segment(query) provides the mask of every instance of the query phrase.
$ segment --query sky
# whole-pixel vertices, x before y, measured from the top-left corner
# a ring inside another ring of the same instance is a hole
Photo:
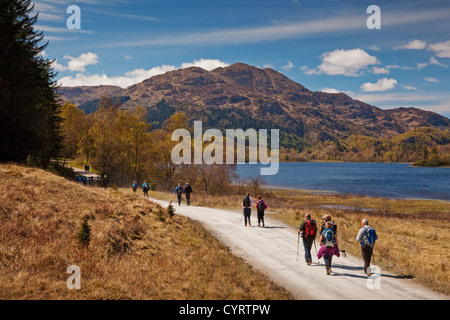
[[[210,70],[240,62],[262,68],[273,68],[312,91],[342,92],[352,97],[383,109],[402,107],[416,107],[450,117],[450,0],[409,1],[361,0],[209,0],[205,1],[189,0],[136,1],[122,0],[98,1],[34,0],[35,10],[39,15],[35,28],[44,32],[44,40],[49,42],[43,54],[47,59],[54,60],[53,66],[57,74],[55,78],[59,84],[66,86],[91,85],[117,85],[124,88],[155,75],[182,68],[197,66]],[[80,10],[71,10],[75,5]]]

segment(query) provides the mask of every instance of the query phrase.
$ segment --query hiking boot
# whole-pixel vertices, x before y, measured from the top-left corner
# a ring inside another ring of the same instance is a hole
[[[326,266],[326,274],[329,275],[330,275],[332,271],[331,270],[331,266],[327,265]]]
[[[260,223],[258,223],[258,227],[260,227]]]

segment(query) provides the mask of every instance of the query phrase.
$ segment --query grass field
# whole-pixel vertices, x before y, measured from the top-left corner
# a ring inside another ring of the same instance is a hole
[[[228,248],[222,245],[196,222],[180,216],[169,217],[167,210],[136,195],[115,190],[83,186],[41,170],[11,165],[0,165],[0,277],[0,298],[5,299],[157,299],[165,300],[198,299],[239,299],[262,300],[293,299],[290,293],[281,288],[239,258],[232,255]],[[81,268],[81,290],[68,290],[66,283],[70,275],[65,271],[71,264]],[[82,223],[86,218],[91,228],[89,247],[81,245],[77,239]]]

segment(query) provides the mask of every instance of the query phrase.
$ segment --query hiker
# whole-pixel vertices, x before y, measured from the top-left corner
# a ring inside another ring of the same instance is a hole
[[[260,223],[262,223],[262,226],[265,227],[264,218],[264,212],[266,208],[267,210],[267,205],[265,201],[263,200],[262,199],[260,194],[259,196],[258,194],[257,199],[256,207],[257,209],[258,227],[260,227]]]
[[[373,254],[373,248],[378,237],[376,232],[374,228],[370,226],[367,219],[363,219],[361,223],[362,226],[358,233],[357,238],[356,236],[356,241],[360,243],[362,256],[364,261],[364,272],[369,276],[372,274],[369,270],[371,258]]]
[[[320,243],[322,244],[317,254],[318,260],[323,256],[326,268],[326,273],[328,276],[332,272],[331,267],[332,260],[333,254],[340,258],[340,254],[338,246],[338,239],[333,227],[332,221],[327,221],[325,224],[325,228],[323,232],[320,237]]]
[[[251,197],[250,198],[250,193],[247,193],[243,198],[243,211],[245,226],[247,226],[247,219],[248,221],[249,226],[251,226],[250,215],[251,217],[251,206],[253,205],[253,201]]]
[[[133,181],[132,185],[131,186],[134,194],[136,191],[138,186],[136,181]]]
[[[178,202],[179,207],[181,205],[181,201],[183,192],[184,191],[181,185],[181,183],[178,183],[178,185],[175,189],[174,192],[177,196]]]
[[[305,252],[305,261],[307,265],[311,265],[312,261],[311,252],[312,245],[315,240],[317,233],[317,227],[315,219],[311,219],[311,215],[310,213],[306,213],[305,215],[305,219],[300,225],[298,232],[301,236],[303,240],[303,244]]]
[[[146,180],[144,180],[144,182],[142,186],[143,194],[144,192],[144,197],[146,198],[150,197],[148,195],[148,190],[149,192],[150,188]]]
[[[85,166],[85,171],[88,172],[90,171],[90,167],[87,163]]]
[[[190,194],[193,193],[192,187],[190,186],[188,182],[186,182],[185,187],[183,191],[185,193],[187,205],[190,205]]]
[[[321,227],[320,233],[318,234],[322,234],[325,229],[326,222],[329,221],[331,222],[333,230],[335,233],[336,235],[337,231],[337,225],[332,221],[331,220],[331,216],[329,215],[325,215],[321,218],[325,221],[324,222]]]

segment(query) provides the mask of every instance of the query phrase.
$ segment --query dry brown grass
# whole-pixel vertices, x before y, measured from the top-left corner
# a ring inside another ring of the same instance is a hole
[[[0,278],[0,296],[4,299],[160,299],[167,300],[190,299],[293,299],[291,295],[245,263],[241,258],[236,257],[198,224],[186,218],[175,215],[171,220],[165,209],[144,199],[139,195],[82,186],[40,170],[12,165],[0,165]],[[69,265],[78,265],[81,270],[81,290],[68,290],[65,284],[69,276],[65,271]],[[81,246],[75,238],[85,217],[92,228],[91,242],[88,249]],[[161,221],[156,212],[163,211],[165,221]]]
[[[337,223],[340,248],[357,257],[361,256],[359,244],[354,240],[361,226],[361,220],[366,217],[372,226],[376,228],[379,238],[374,251],[374,256],[376,264],[402,276],[414,279],[435,290],[450,295],[450,226],[447,222],[450,211],[450,201],[389,199],[348,195],[320,195],[298,190],[279,190],[273,189],[261,194],[269,206],[268,215],[280,220],[293,227],[298,228],[306,212],[310,212],[313,218],[322,223],[321,217],[327,214]],[[203,194],[192,194],[192,204],[240,210],[243,195],[234,195],[217,197]],[[172,198],[171,194],[158,192],[152,192],[152,196],[168,199]],[[321,205],[331,205],[335,208],[325,208]],[[337,209],[347,205],[347,210]],[[364,211],[369,208],[373,211]]]

